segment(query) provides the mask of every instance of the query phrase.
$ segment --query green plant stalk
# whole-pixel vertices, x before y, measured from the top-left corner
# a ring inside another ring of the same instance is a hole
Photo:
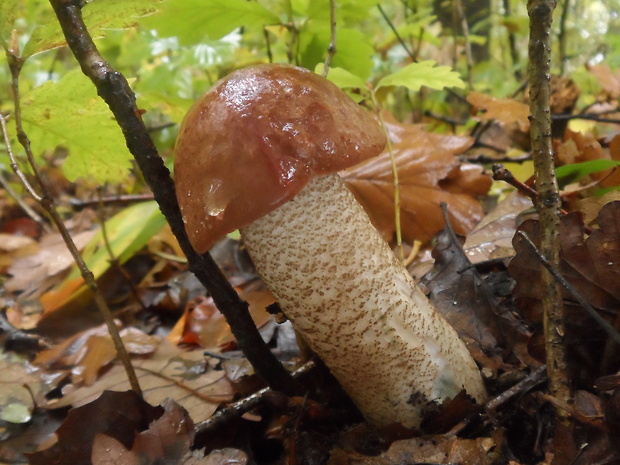
[[[389,132],[386,125],[375,97],[374,91],[371,88],[370,93],[372,98],[373,104],[376,109],[380,124],[386,136],[387,141],[386,145],[390,158],[393,178],[394,198],[394,217],[396,242],[398,253],[398,257],[401,263],[405,264],[406,260],[404,254],[402,239],[402,233],[400,211],[400,186],[397,166]]]

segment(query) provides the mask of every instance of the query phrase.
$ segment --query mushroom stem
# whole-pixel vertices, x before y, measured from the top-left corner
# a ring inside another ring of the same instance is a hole
[[[258,271],[275,296],[284,312],[309,345],[324,361],[369,422],[379,425],[399,422],[408,427],[419,426],[422,407],[429,401],[451,399],[463,389],[480,402],[487,396],[476,364],[455,331],[434,308],[373,226],[365,212],[337,174],[316,177],[293,199],[241,230],[242,237]]]

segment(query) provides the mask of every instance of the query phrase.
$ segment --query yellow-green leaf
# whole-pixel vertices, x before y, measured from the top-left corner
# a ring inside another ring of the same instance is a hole
[[[105,36],[105,30],[113,30],[126,29],[137,25],[137,19],[156,12],[157,6],[163,0],[96,0],[86,4],[82,10],[83,18],[91,37],[97,39]],[[21,55],[25,58],[39,53],[63,46],[67,43],[58,22],[50,9],[49,21],[45,24],[38,26],[33,32]]]
[[[379,81],[376,88],[391,86],[403,86],[408,88],[413,91],[417,91],[423,86],[440,90],[446,87],[452,87],[463,88],[465,86],[458,73],[454,71],[449,66],[435,66],[436,62],[431,60],[416,63],[412,63],[392,74],[386,76]]]
[[[193,45],[198,43],[206,37],[212,39],[218,39],[243,26],[250,28],[273,24],[279,24],[279,18],[273,13],[258,3],[244,0],[185,0],[181,2],[172,0],[168,0],[162,7],[161,13],[146,19],[144,24],[157,30],[159,35],[165,37],[176,36],[182,45]]]
[[[138,251],[145,246],[149,239],[159,232],[166,222],[158,207],[157,203],[153,201],[134,205],[123,210],[106,222],[106,231],[109,241],[109,245],[116,259],[122,264],[128,260]],[[87,287],[80,278],[80,272],[74,264],[72,271],[62,283],[54,290],[47,293],[40,300],[47,313],[52,312],[80,296],[86,291]],[[110,267],[111,258],[103,241],[103,233],[99,230],[82,251],[82,256],[86,264],[96,279],[100,278]]]
[[[35,154],[61,145],[70,153],[63,166],[63,170],[68,179],[91,178],[101,184],[108,182],[117,182],[127,176],[131,157],[120,129],[107,105],[97,96],[94,86],[77,68],[66,74],[58,83],[50,81],[33,90],[22,99],[23,117],[25,128],[31,140]]]
[[[364,80],[350,72],[342,68],[336,67],[330,67],[326,78],[342,89],[352,88],[365,89],[366,87]],[[324,69],[324,63],[319,63],[315,68],[315,72],[318,74],[322,74]]]

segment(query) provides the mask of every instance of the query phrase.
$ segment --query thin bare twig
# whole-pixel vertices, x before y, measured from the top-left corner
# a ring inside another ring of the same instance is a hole
[[[119,358],[125,370],[132,390],[141,396],[141,389],[129,356],[123,343],[111,312],[96,283],[94,276],[84,261],[63,221],[55,207],[52,195],[43,180],[34,159],[30,146],[30,142],[22,126],[20,112],[20,99],[18,80],[20,67],[11,67],[12,83],[15,111],[15,123],[19,140],[25,150],[35,178],[41,191],[41,195],[37,194],[31,185],[26,181],[26,188],[48,214],[58,229],[84,280],[91,292],[94,300],[103,317]],[[7,136],[5,118],[0,114],[0,121],[7,145],[7,149],[13,169],[20,179],[26,179],[17,162]]]
[[[266,394],[273,392],[271,388],[264,388],[214,413],[211,417],[195,426],[196,434],[199,434],[218,430],[221,426],[234,419],[239,418],[244,414],[257,407],[262,403]],[[315,368],[315,361],[308,361],[299,368],[293,373],[293,377],[297,378],[305,374]]]
[[[404,41],[387,15],[380,4],[377,4],[377,8],[378,8],[381,15],[388,25],[388,26],[394,34],[396,38],[407,54],[414,62],[418,62],[417,58]]]
[[[83,199],[71,199],[70,203],[72,208],[79,211],[80,210],[89,207],[95,207],[101,205],[123,205],[155,200],[153,194],[127,194],[125,195],[119,195],[103,196],[99,199],[81,200]]]
[[[538,368],[516,384],[488,401],[485,405],[485,410],[492,420],[492,418],[499,407],[504,404],[517,395],[521,395],[535,387],[537,385],[545,381],[547,377],[545,364]]]
[[[536,177],[536,190],[538,194],[536,205],[540,220],[541,236],[541,252],[554,268],[558,268],[560,261],[559,232],[559,218],[561,201],[555,176],[552,147],[552,138],[550,100],[551,25],[553,12],[557,2],[553,0],[528,0],[528,13],[530,17],[530,27],[529,50],[530,65],[529,69],[532,153]],[[550,390],[553,397],[570,404],[571,392],[567,369],[564,309],[560,286],[549,271],[541,264],[541,278],[543,289],[543,317],[547,366],[550,383]],[[563,410],[555,410],[561,422],[569,421]]]
[[[117,258],[111,246],[107,232],[106,220],[105,215],[105,210],[103,202],[103,189],[100,185],[97,189],[97,194],[99,202],[99,207],[97,211],[97,217],[102,235],[103,242],[109,257],[110,264],[118,270],[125,280],[130,290],[130,292],[135,302],[139,305],[142,310],[145,310],[146,308],[133,283],[131,277],[125,268]]]
[[[46,231],[51,231],[46,221],[33,209],[27,204],[24,200],[11,186],[1,170],[0,172],[0,185],[10,197],[14,199],[17,204],[26,214],[29,217],[39,225]],[[5,137],[5,142],[8,146],[8,138],[6,130],[6,123],[3,119],[2,123],[2,127]]]
[[[509,49],[513,67],[514,69],[514,75],[516,80],[519,81],[523,80],[522,72],[519,66],[520,62],[519,53],[516,43],[516,36],[511,27],[506,28],[508,35]],[[511,5],[510,0],[503,0],[504,13],[504,17],[508,19],[512,14],[511,9]]]
[[[620,335],[613,326],[604,319],[562,275],[557,268],[552,265],[536,246],[524,231],[518,231],[517,234],[524,239],[526,243],[536,255],[545,268],[552,274],[556,281],[564,287],[583,308],[586,312],[607,334],[610,338],[618,344],[620,344]]]
[[[531,188],[531,187],[515,178],[512,172],[504,167],[501,163],[497,163],[492,165],[493,179],[497,181],[503,181],[513,186],[520,192],[531,199],[534,205],[538,199],[538,194],[535,189]]]
[[[559,46],[559,59],[560,75],[565,76],[566,66],[568,62],[567,53],[567,21],[570,8],[570,0],[564,0],[562,4],[562,12],[560,18],[560,22],[558,38]]]
[[[337,51],[336,44],[336,0],[330,0],[330,42],[327,51],[327,55],[325,60],[323,72],[323,76],[326,77],[328,73],[333,57]]]
[[[79,2],[75,0],[50,0],[69,46],[86,76],[91,79],[101,97],[109,106],[123,132],[127,145],[151,190],[188,260],[189,268],[210,293],[218,308],[226,318],[241,350],[257,372],[272,388],[288,393],[296,392],[296,383],[265,344],[248,312],[248,304],[241,299],[208,253],[203,255],[196,253],[188,239],[176,198],[174,184],[141,118],[135,95],[123,75],[111,67],[98,51],[82,18]]]
[[[453,4],[455,12],[459,20],[465,42],[465,52],[467,72],[467,81],[469,90],[473,89],[472,73],[474,64],[473,65],[472,49],[468,22],[463,8],[462,0],[453,0]]]
[[[379,3],[377,6],[382,16],[388,25],[395,35],[397,39],[407,54],[415,64],[419,62],[416,56],[408,47],[383,9]],[[469,102],[462,96],[450,88],[443,89],[449,94],[459,100],[466,105],[471,106]]]

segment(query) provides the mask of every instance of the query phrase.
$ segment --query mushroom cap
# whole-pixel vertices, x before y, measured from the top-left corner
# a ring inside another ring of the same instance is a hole
[[[197,253],[204,253],[225,234],[248,225],[294,197],[313,177],[342,170],[380,153],[386,144],[384,132],[373,117],[330,81],[306,69],[282,64],[262,64],[238,70],[218,82],[190,109],[182,122],[176,144],[175,173],[177,197],[190,241]]]

